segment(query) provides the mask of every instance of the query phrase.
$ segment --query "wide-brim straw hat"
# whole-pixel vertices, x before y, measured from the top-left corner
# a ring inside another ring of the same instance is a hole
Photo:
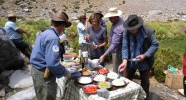
[[[104,15],[104,18],[106,18],[118,16],[122,15],[122,11],[117,9],[118,8],[114,7],[112,9],[111,7],[106,15]]]
[[[8,12],[7,18],[8,17],[16,17],[16,16],[15,12],[12,11]]]
[[[73,24],[69,21],[68,22],[69,17],[68,16],[65,12],[60,12],[62,11],[58,12],[54,14],[50,13],[51,20],[56,21],[61,21],[66,23],[65,27],[69,27]]]
[[[130,30],[136,29],[143,25],[144,24],[144,20],[140,17],[136,15],[130,15],[124,23],[124,25],[123,25],[125,29]]]

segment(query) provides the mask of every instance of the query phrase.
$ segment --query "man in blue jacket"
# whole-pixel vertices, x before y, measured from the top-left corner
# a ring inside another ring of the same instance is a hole
[[[63,77],[63,76],[67,77],[70,76],[70,72],[65,69],[65,67],[60,64],[60,44],[59,35],[63,33],[66,27],[70,27],[71,26],[71,22],[68,21],[68,17],[66,13],[62,12],[59,12],[51,16],[51,27],[40,34],[38,36],[35,42],[35,44],[31,54],[30,62],[32,65],[32,70],[31,70],[34,86],[36,94],[38,100],[55,100],[56,98],[56,89],[57,91],[56,77],[59,78]],[[49,74],[48,78],[44,78],[44,73],[46,69],[49,70]]]
[[[123,33],[122,50],[122,57],[123,61],[121,65],[119,66],[118,70],[121,72],[126,72],[127,76],[130,80],[132,80],[137,69],[138,71],[139,69],[141,81],[141,85],[144,90],[146,93],[148,99],[149,93],[149,88],[150,84],[149,79],[150,70],[153,64],[154,60],[154,55],[157,50],[158,50],[159,46],[155,35],[155,31],[144,25],[143,24],[143,20],[142,18],[137,16],[138,15],[130,15],[126,21],[124,23],[125,32]]]

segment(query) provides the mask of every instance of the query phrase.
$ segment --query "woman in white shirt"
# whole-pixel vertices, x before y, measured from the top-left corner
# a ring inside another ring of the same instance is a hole
[[[83,43],[86,43],[85,37],[87,33],[86,32],[88,25],[88,19],[87,19],[85,14],[81,14],[78,18],[79,22],[78,21],[77,29],[79,37],[79,46],[80,44],[81,48],[85,48],[84,47]]]

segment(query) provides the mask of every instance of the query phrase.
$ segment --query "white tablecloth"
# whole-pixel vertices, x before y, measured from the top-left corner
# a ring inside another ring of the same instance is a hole
[[[69,83],[67,79],[63,77],[64,78],[57,79],[56,81],[61,91],[61,95],[63,95],[64,99],[65,100],[105,100],[104,98],[100,97],[96,94],[90,95],[84,93],[82,89],[83,88],[80,88],[74,84],[74,80],[70,80]],[[147,96],[146,95],[144,91],[140,85],[133,82],[123,77],[120,77],[127,82],[129,82],[129,84],[125,87],[117,89],[118,90],[109,91],[109,99],[114,100],[145,100],[143,99]],[[67,87],[66,90],[65,89],[65,87]],[[65,95],[64,92],[64,90],[65,91]],[[65,83],[67,82],[68,84]]]

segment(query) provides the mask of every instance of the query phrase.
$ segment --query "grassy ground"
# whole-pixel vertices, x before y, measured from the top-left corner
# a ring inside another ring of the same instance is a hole
[[[181,57],[182,56],[183,56],[184,51],[185,53],[186,47],[186,37],[181,37],[173,39],[167,39],[161,40],[159,41],[160,45],[160,48],[170,48],[179,53]]]

